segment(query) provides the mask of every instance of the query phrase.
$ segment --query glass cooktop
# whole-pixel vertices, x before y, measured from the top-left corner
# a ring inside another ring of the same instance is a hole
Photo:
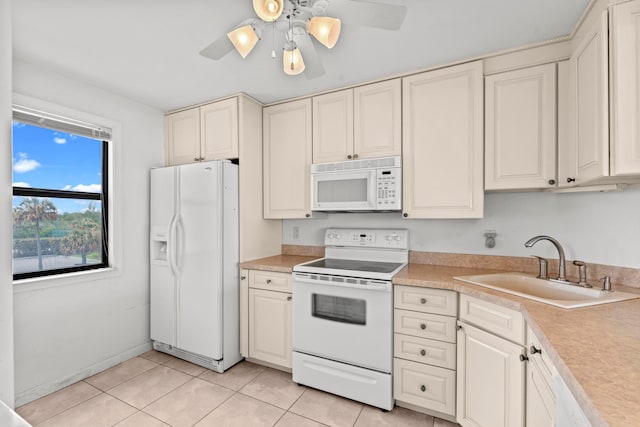
[[[332,269],[366,272],[387,273],[391,273],[405,264],[400,263],[380,262],[376,261],[356,260],[340,259],[324,258],[310,263],[306,263],[304,267],[310,267]]]

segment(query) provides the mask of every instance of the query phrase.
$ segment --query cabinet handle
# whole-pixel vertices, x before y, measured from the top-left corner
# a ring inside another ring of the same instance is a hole
[[[426,298],[421,298],[420,301],[421,304],[426,304],[427,300]]]
[[[353,159],[358,159],[358,154],[354,154],[353,157]]]
[[[462,325],[456,325],[456,330],[461,330],[463,329]]]
[[[351,160],[353,157],[352,155],[347,155],[347,159]]]
[[[529,360],[530,359],[526,356],[522,354],[520,354],[519,358],[521,362],[524,362]]]
[[[246,276],[242,276],[241,275],[240,280],[246,280]]]
[[[403,213],[403,217],[406,217],[404,218],[408,217],[408,213]]]
[[[311,216],[308,212],[306,215],[305,213],[305,217],[308,218]]]
[[[540,353],[540,354],[542,353],[541,349],[539,349],[532,345],[530,348],[530,353],[533,354]]]
[[[553,179],[550,179],[548,182],[549,185],[555,185],[556,183],[557,182]]]
[[[287,299],[287,301],[291,301],[292,300],[292,296],[288,296]]]
[[[421,391],[424,392],[426,391],[426,387],[425,385],[421,385],[420,388]]]
[[[426,351],[423,349],[420,350],[420,355],[423,356],[427,355],[426,354]]]
[[[425,330],[427,328],[426,324],[422,323],[421,325],[420,323],[420,329]]]
[[[199,159],[200,158],[196,157],[195,156],[194,161],[198,162],[196,161],[199,161]]]
[[[273,281],[271,279],[267,279],[266,282],[268,284],[269,284]]]
[[[567,183],[575,182],[575,178],[568,177],[566,181],[567,181]]]

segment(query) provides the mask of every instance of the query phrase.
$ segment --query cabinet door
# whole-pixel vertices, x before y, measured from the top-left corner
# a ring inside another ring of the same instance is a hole
[[[224,101],[217,102],[200,107],[201,145],[201,157],[207,160],[238,158],[238,102],[237,98],[232,98]]]
[[[249,288],[248,284],[249,280],[249,270],[241,269],[240,272],[240,290],[239,294],[240,306],[239,310],[240,322],[240,354],[244,357],[249,357]]]
[[[640,174],[640,109],[638,105],[640,101],[640,56],[639,52],[640,44],[640,1],[637,0],[617,5],[612,8],[612,74],[611,84],[612,94],[611,175],[625,175]]]
[[[524,408],[525,364],[518,359],[523,353],[523,347],[466,324],[461,324],[461,328],[458,332],[457,373],[457,421],[464,427],[515,427],[524,425]]]
[[[527,365],[526,392],[526,427],[553,427],[555,415],[555,400],[551,386],[545,379],[542,373],[539,363],[530,361]]]
[[[200,155],[200,117],[198,108],[191,109],[167,115],[165,118],[165,133],[167,152],[167,161],[168,165],[177,165],[191,163],[199,161]]]
[[[579,184],[609,175],[609,129],[608,122],[609,118],[608,85],[608,28],[607,13],[605,10],[577,42],[570,60],[570,77],[571,81],[570,98],[573,125],[572,136],[575,142],[574,160],[576,164],[577,174],[574,181]]]
[[[249,356],[259,360],[290,368],[292,352],[291,341],[291,294],[257,289],[249,289]]]
[[[353,89],[341,91],[313,97],[313,163],[344,161],[353,157]]]
[[[470,63],[403,78],[403,216],[410,218],[479,218],[483,216],[483,88],[482,62]]]
[[[556,182],[556,64],[547,64],[540,66],[492,75],[485,77],[485,190],[493,190],[540,188],[554,187]]]
[[[297,218],[303,218],[311,216],[311,197],[310,170],[312,145],[311,132],[311,99],[304,99],[264,108],[263,112],[264,176],[264,219]]]
[[[370,158],[401,155],[401,79],[395,79],[374,84],[366,85],[354,88],[353,92],[354,104],[354,128],[353,151],[357,158]]]

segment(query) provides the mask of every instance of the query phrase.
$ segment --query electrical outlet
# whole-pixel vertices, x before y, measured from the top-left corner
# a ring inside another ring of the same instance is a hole
[[[293,229],[293,240],[297,240],[296,241],[300,240],[300,227],[298,226],[294,226]]]

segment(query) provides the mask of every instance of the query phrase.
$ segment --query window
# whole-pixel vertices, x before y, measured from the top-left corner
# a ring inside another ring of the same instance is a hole
[[[110,129],[46,114],[20,107],[14,107],[13,124],[13,280],[102,268],[109,266],[108,229],[108,152],[111,135]]]

